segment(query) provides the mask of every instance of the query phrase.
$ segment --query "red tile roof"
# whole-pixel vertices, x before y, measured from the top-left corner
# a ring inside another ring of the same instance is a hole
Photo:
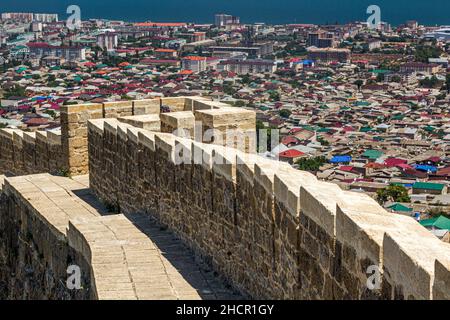
[[[279,157],[286,158],[294,158],[299,157],[303,155],[304,155],[304,153],[294,149],[289,149],[291,150],[282,151],[284,152],[279,153]]]

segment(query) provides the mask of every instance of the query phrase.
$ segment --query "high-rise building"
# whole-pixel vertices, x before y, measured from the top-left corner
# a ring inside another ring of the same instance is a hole
[[[37,13],[36,13],[33,16],[33,20],[39,22],[47,23],[58,22],[58,14]]]
[[[1,15],[1,19],[4,20],[10,20],[26,22],[31,22],[33,19],[33,13],[2,13]]]
[[[334,35],[332,32],[319,31],[317,32],[313,32],[308,34],[308,40],[307,42],[308,46],[313,46],[319,48],[324,48],[333,47],[335,46],[335,42]]]
[[[182,62],[182,69],[185,70],[190,70],[194,73],[198,73],[206,70],[207,66],[206,61],[206,57],[194,56],[187,56],[189,57],[184,57],[181,62]]]
[[[108,32],[97,35],[97,45],[103,49],[105,49],[109,51],[114,49],[117,48],[118,44],[118,37],[117,33],[111,32]]]
[[[216,14],[215,17],[215,26],[221,27],[234,24],[239,24],[240,22],[240,18],[238,17],[226,14]]]
[[[2,13],[1,15],[1,19],[4,20],[12,20],[16,21],[29,22],[33,21],[46,23],[57,22],[58,20],[58,14],[38,13],[29,13],[13,12],[11,13]]]

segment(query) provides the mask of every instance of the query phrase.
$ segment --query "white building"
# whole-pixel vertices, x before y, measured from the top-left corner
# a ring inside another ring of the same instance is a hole
[[[198,73],[206,70],[207,68],[207,61],[206,63],[207,58],[206,57],[194,56],[187,56],[189,57],[184,57],[181,62],[182,62],[182,70],[190,70],[194,73]]]
[[[96,38],[97,44],[98,46],[109,51],[114,50],[118,45],[118,37],[117,33],[109,32],[108,32],[101,34],[97,35],[97,40]]]
[[[229,25],[235,24],[239,24],[240,23],[240,19],[241,18],[226,14],[216,14],[215,17],[215,26],[222,27]]]
[[[248,74],[265,73],[273,73],[277,70],[277,66],[275,61],[271,60],[255,59],[250,59],[246,60],[226,60],[219,63],[217,67],[218,71],[228,71],[233,72],[240,75]]]

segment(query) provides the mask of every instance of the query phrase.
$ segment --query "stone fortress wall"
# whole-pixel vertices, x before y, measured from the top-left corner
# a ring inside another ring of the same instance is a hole
[[[235,289],[253,298],[290,299],[450,299],[450,246],[440,241],[412,219],[387,212],[367,195],[340,190],[337,185],[317,180],[313,175],[244,151],[251,151],[251,143],[240,150],[188,139],[204,133],[205,128],[224,130],[237,127],[245,131],[254,128],[254,114],[200,98],[169,98],[116,104],[69,106],[62,111],[61,152],[64,164],[71,175],[89,173],[90,188],[97,198],[129,221],[133,217],[152,217],[170,229],[204,261],[227,280]],[[16,147],[13,141],[21,133],[13,132],[12,139],[1,139],[1,151],[6,150],[5,163],[15,158],[16,150],[29,150],[18,154],[32,154],[31,148]],[[86,241],[70,241],[71,228],[76,228],[79,218],[67,220],[68,247],[76,253],[88,251]],[[85,219],[85,228],[72,232],[82,239],[97,232],[94,222],[107,217]],[[379,286],[370,291],[366,281],[377,269],[381,274]],[[81,254],[91,274],[95,272],[90,254]],[[15,188],[12,178],[6,180],[4,194],[12,194]],[[180,128],[189,131],[189,137],[177,137],[171,133]],[[129,297],[117,286],[114,291],[92,290],[103,292],[115,292],[116,297]],[[172,113],[158,115],[161,104],[170,106]],[[201,131],[192,126],[196,119],[202,123]],[[146,262],[147,252],[138,257]],[[95,274],[102,277],[103,268]],[[33,207],[32,214],[41,211]],[[16,198],[25,191],[18,190]],[[12,136],[3,132],[0,136]]]
[[[186,136],[194,137],[195,122],[202,124],[198,128],[200,140],[207,129],[223,130],[228,129],[237,129],[254,133],[255,121],[253,112],[244,110],[237,110],[225,104],[198,97],[193,98],[181,97],[118,102],[108,102],[101,104],[91,104],[64,106],[61,109],[61,130],[27,132],[17,129],[0,129],[0,174],[22,175],[48,172],[54,174],[79,175],[88,173],[87,128],[87,120],[103,118],[118,118],[122,121],[131,125],[139,125],[144,129],[172,133],[175,129],[184,130]],[[248,150],[255,147],[255,138],[250,137],[244,147]],[[161,105],[168,105],[171,112],[159,114]]]

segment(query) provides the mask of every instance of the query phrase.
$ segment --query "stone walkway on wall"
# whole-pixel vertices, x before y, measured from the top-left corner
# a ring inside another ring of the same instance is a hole
[[[84,176],[72,179],[44,174],[7,178],[5,189],[18,195],[37,210],[43,218],[59,232],[68,238],[69,245],[82,254],[90,263],[99,299],[238,299],[243,298],[234,292],[217,278],[213,272],[206,269],[196,261],[192,252],[170,232],[161,228],[146,216],[114,214],[108,212],[95,198],[88,189],[88,178]]]
[[[238,298],[217,279],[212,272],[207,272],[196,263],[193,256],[184,245],[169,232],[162,229],[150,221],[147,217],[140,215],[125,216],[121,214],[104,216],[94,222],[89,220],[80,222],[74,222],[74,226],[84,237],[89,244],[92,258],[92,269],[94,273],[99,299],[189,299],[234,299]]]

